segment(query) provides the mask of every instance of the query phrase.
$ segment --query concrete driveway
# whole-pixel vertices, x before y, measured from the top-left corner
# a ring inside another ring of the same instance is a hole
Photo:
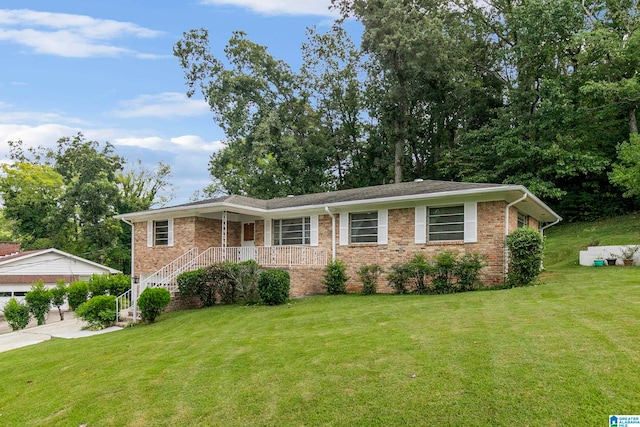
[[[8,351],[14,349],[47,341],[53,337],[70,339],[91,336],[121,330],[122,328],[115,326],[98,331],[81,330],[85,323],[79,319],[74,318],[72,311],[65,313],[65,321],[60,321],[57,311],[50,313],[47,324],[40,326],[32,326],[17,332],[0,333],[0,352]],[[4,320],[0,326],[0,331],[5,331],[10,330]]]

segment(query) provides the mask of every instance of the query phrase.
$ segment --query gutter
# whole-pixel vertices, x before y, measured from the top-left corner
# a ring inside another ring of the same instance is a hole
[[[508,234],[509,230],[509,211],[511,207],[523,201],[528,198],[528,194],[529,193],[525,192],[522,197],[507,205],[505,209],[505,233],[504,231],[505,236],[504,257],[504,273],[505,279],[508,274],[508,270],[509,254],[508,249],[506,245],[506,238]]]
[[[336,255],[336,243],[335,230],[336,226],[335,221],[335,217],[334,215],[330,210],[328,206],[325,206],[325,211],[331,216],[332,222],[332,261],[335,261]]]

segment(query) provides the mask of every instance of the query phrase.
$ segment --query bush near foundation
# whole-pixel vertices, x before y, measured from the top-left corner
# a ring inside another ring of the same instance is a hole
[[[534,283],[541,270],[544,245],[544,240],[538,231],[530,227],[520,227],[508,235],[506,239],[506,244],[509,254],[509,263],[507,285],[512,287],[525,286]]]
[[[258,291],[263,302],[268,305],[279,305],[284,303],[288,299],[290,290],[290,277],[288,271],[272,269],[274,270],[266,270],[260,273],[258,284]]]
[[[372,265],[364,265],[360,267],[357,273],[363,285],[362,290],[362,295],[374,295],[377,291],[377,285],[378,279],[383,270],[380,265],[374,264]]]
[[[461,256],[455,251],[444,250],[435,255],[432,259],[428,259],[421,253],[416,254],[407,262],[392,265],[387,279],[392,287],[399,293],[414,292],[420,294],[439,294],[468,291],[479,288],[482,284],[479,280],[479,272],[485,265],[484,257],[476,253],[469,253]]]
[[[327,293],[332,295],[339,294],[346,294],[346,284],[349,278],[346,274],[346,266],[342,260],[334,260],[325,267],[323,282],[327,290]]]
[[[138,305],[141,311],[141,316],[142,320],[148,323],[153,323],[158,316],[163,312],[170,302],[171,298],[171,294],[167,289],[161,288],[146,288],[141,294],[138,300]]]

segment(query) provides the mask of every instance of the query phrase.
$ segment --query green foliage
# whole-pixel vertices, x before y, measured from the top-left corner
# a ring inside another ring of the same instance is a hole
[[[99,295],[91,298],[87,301],[81,304],[75,311],[77,316],[88,323],[89,329],[94,330],[98,330],[106,328],[113,325],[115,321],[116,311],[116,297],[111,295]]]
[[[327,289],[327,293],[332,295],[339,294],[346,294],[346,284],[349,278],[346,274],[346,266],[342,260],[336,259],[327,264],[324,270],[323,283]]]
[[[456,290],[461,292],[473,290],[481,284],[478,277],[480,271],[486,264],[484,257],[477,253],[466,253],[459,259],[457,261],[453,268],[453,274],[457,279],[455,284]]]
[[[130,227],[123,231],[120,221],[114,218],[114,214],[147,209],[155,203],[167,200],[161,192],[170,185],[167,178],[170,173],[169,167],[161,164],[157,171],[151,172],[140,166],[140,171],[122,172],[124,159],[116,155],[111,144],[87,140],[79,133],[73,137],[60,138],[55,148],[43,147],[24,149],[22,141],[9,141],[10,156],[14,163],[3,165],[0,180],[0,194],[3,200],[4,214],[12,228],[12,235],[22,242],[24,249],[36,249],[54,247],[126,271],[130,270],[130,252],[122,249],[130,244]]]
[[[244,280],[247,287],[245,290],[250,294],[251,280],[252,266],[246,265],[241,269],[237,264],[229,262],[224,262],[215,264],[196,270],[182,273],[176,278],[181,295],[186,296],[195,296],[199,298],[204,307],[214,306],[218,299],[222,302],[228,304],[235,303],[238,297],[237,288],[239,280]]]
[[[259,294],[263,302],[268,305],[277,305],[282,304],[289,298],[290,284],[290,277],[288,271],[272,269],[263,271],[260,274],[258,282],[258,288]]]
[[[177,283],[181,296],[187,297],[194,296],[199,298],[203,306],[208,307],[213,306],[216,302],[216,290],[212,283],[207,283],[204,277],[204,272],[202,268],[196,270],[184,272],[177,276]]]
[[[390,273],[386,276],[390,286],[395,289],[396,293],[400,294],[404,294],[408,292],[408,287],[413,277],[413,270],[408,263],[399,263],[393,264],[390,268]]]
[[[419,294],[439,294],[468,291],[475,289],[481,285],[478,277],[480,271],[486,264],[483,257],[477,253],[468,253],[460,257],[457,252],[444,250],[437,253],[432,260],[427,259],[423,253],[417,253],[407,262],[392,265],[391,271],[387,276],[390,285],[399,293],[414,291]]]
[[[204,268],[203,269],[203,280],[207,285],[207,296],[210,288],[213,290],[215,295],[219,297],[221,302],[228,304],[235,303],[237,297],[236,293],[237,279],[236,281],[237,264],[230,262],[222,262],[213,264]]]
[[[508,235],[505,243],[509,252],[509,266],[507,284],[514,287],[521,286],[526,286],[533,283],[541,271],[544,244],[543,239],[538,231],[530,227],[520,227]]]
[[[70,284],[67,290],[68,294],[68,302],[71,310],[75,310],[82,304],[87,301],[89,294],[89,287],[87,281],[77,281]]]
[[[416,253],[409,262],[407,268],[410,272],[414,282],[416,291],[419,294],[423,294],[428,292],[427,282],[429,277],[432,273],[432,267],[430,263],[426,258],[424,254]]]
[[[168,305],[171,299],[171,295],[169,291],[163,288],[146,288],[141,294],[137,303],[141,311],[141,316],[142,320],[148,323],[153,323],[156,319]]]
[[[457,264],[458,253],[448,250],[442,250],[436,254],[433,260],[433,265],[431,287],[431,292],[438,294],[454,292],[455,290],[453,286],[454,275],[454,271]]]
[[[630,140],[622,143],[618,148],[618,158],[619,162],[613,165],[613,169],[609,176],[611,180],[611,182],[624,188],[624,197],[635,197],[640,196],[640,135],[630,135]]]
[[[131,281],[130,276],[122,274],[100,274],[102,275],[95,274],[90,277],[88,283],[89,291],[92,296],[101,295],[109,295],[118,296],[125,292],[131,288]]]
[[[60,320],[64,320],[64,314],[61,307],[64,303],[68,293],[68,288],[64,279],[58,279],[55,288],[50,289],[51,297],[51,304],[56,307],[57,307],[60,315]]]
[[[374,295],[377,291],[377,286],[378,280],[380,275],[383,271],[382,267],[376,264],[371,265],[363,265],[358,269],[357,273],[363,285],[362,290],[362,295]]]
[[[25,296],[25,300],[33,316],[37,319],[38,325],[43,325],[45,322],[45,315],[48,314],[51,307],[51,300],[52,296],[50,291],[45,286],[42,280],[41,280],[31,285],[30,291],[28,291]]]
[[[248,260],[238,263],[232,272],[235,278],[236,286],[236,293],[238,300],[243,301],[247,304],[256,304],[261,300],[258,291],[258,280],[261,269],[260,265],[254,260]]]
[[[3,309],[4,316],[6,321],[13,331],[24,329],[28,324],[30,320],[30,308],[26,304],[22,302],[18,302],[15,298],[11,298],[8,302]]]

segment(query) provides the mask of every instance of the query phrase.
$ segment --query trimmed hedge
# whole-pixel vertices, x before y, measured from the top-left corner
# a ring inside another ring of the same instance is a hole
[[[153,323],[155,320],[169,304],[171,299],[171,294],[167,289],[161,288],[146,288],[141,294],[138,300],[138,305],[141,311],[141,316],[142,320],[148,323]]]
[[[93,297],[79,306],[76,310],[76,315],[83,320],[87,322],[90,330],[98,330],[106,328],[113,325],[115,322],[116,310],[116,297],[111,295],[99,295]]]
[[[261,272],[258,281],[258,291],[263,302],[268,305],[280,305],[288,300],[290,289],[290,276],[287,271],[283,270],[272,269]]]

